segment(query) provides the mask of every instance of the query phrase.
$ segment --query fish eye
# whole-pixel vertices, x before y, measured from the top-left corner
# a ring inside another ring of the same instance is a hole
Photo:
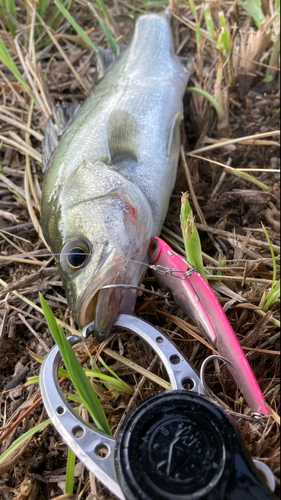
[[[158,247],[158,241],[159,240],[155,239],[151,242],[150,247],[150,253],[154,253],[155,251]]]
[[[91,253],[90,246],[84,239],[74,238],[65,244],[61,252],[60,259],[60,263],[63,270],[67,273],[72,274],[85,266],[88,262],[90,253]]]
[[[87,255],[84,249],[80,247],[73,247],[73,248],[69,250],[69,252],[67,256],[67,261],[70,267],[74,269],[80,269],[85,263],[87,259]]]

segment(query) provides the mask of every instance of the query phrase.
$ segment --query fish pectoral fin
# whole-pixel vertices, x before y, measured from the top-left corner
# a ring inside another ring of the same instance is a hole
[[[62,105],[58,103],[52,108],[53,114],[48,120],[45,132],[45,136],[42,142],[43,171],[47,170],[47,165],[54,151],[57,147],[64,132],[68,127],[72,121],[74,117],[80,108],[80,104],[75,101],[75,105],[66,104]]]
[[[113,53],[111,49],[102,47],[98,47],[98,52],[96,52],[97,64],[97,81],[98,81],[103,78],[112,66],[118,57]],[[123,53],[127,46],[126,44],[120,44],[119,47],[119,56]]]
[[[169,158],[174,156],[176,154],[178,157],[178,153],[180,146],[180,126],[181,120],[182,118],[180,113],[177,113],[174,117],[172,123],[168,137],[166,152],[167,150],[167,155]]]
[[[111,164],[112,165],[124,160],[131,160],[138,161],[138,154],[140,139],[139,125],[136,120],[131,114],[124,110],[120,110],[116,109],[110,114],[107,127],[108,129],[108,148]]]

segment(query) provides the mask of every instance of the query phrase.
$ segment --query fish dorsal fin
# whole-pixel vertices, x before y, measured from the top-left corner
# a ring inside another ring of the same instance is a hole
[[[97,53],[96,51],[97,63],[97,79],[98,81],[103,78],[106,73],[107,73],[114,63],[118,56],[122,54],[126,48],[128,46],[125,44],[120,44],[119,47],[119,52],[116,56],[111,49],[102,47],[99,47]]]
[[[178,113],[174,116],[171,126],[167,142],[167,149],[166,147],[167,155],[170,159],[175,153],[175,151],[177,155],[179,150],[180,144],[180,129],[181,115],[182,114]]]
[[[139,126],[135,118],[131,114],[124,110],[115,110],[109,115],[108,126],[108,146],[110,161],[112,165],[124,160],[132,159],[136,162],[138,159],[138,155],[140,140]]]
[[[80,103],[79,105],[76,101],[74,105],[67,104],[61,105],[63,104],[58,103],[52,108],[53,114],[49,119],[46,126],[45,132],[45,136],[42,142],[43,171],[46,171],[48,163],[54,151],[58,145],[61,137],[63,133],[69,126],[80,107]]]

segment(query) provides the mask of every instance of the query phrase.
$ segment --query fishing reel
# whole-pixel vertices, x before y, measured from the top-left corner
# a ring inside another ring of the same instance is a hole
[[[148,398],[136,407],[126,418],[116,438],[107,435],[84,422],[72,409],[62,394],[58,381],[57,373],[61,357],[57,345],[53,348],[45,359],[40,372],[40,388],[45,408],[55,427],[66,443],[94,476],[99,480],[120,500],[234,500],[242,498],[246,500],[267,500],[276,498],[266,483],[266,478],[256,467],[235,424],[222,408],[215,404],[209,397],[204,384],[193,368],[169,339],[148,323],[134,316],[120,315],[115,326],[129,330],[147,342],[160,358],[167,372],[172,389]],[[89,324],[83,331],[84,337],[91,332],[93,324]],[[67,339],[73,344],[82,339],[72,336]],[[184,390],[187,385],[190,389]]]

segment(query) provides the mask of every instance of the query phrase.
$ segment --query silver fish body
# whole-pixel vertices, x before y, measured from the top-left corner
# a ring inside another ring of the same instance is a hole
[[[145,271],[143,262],[147,262],[147,252],[151,236],[160,233],[167,212],[170,196],[174,186],[180,147],[180,123],[183,111],[182,100],[189,74],[174,53],[169,13],[147,14],[138,18],[131,42],[123,53],[111,66],[78,111],[55,108],[55,120],[49,123],[43,147],[46,169],[42,199],[42,226],[45,238],[57,260],[69,304],[79,325],[83,326],[94,319],[99,340],[108,334],[119,313],[133,313],[136,297],[135,292],[121,288],[101,290],[104,285],[116,283],[138,285]]]

